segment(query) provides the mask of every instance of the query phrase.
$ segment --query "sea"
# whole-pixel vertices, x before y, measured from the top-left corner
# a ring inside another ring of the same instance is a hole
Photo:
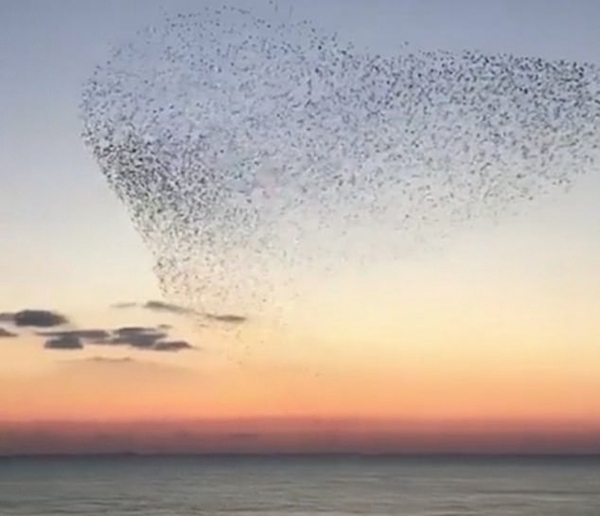
[[[109,515],[153,515],[320,516],[364,515],[384,516],[600,516],[600,457],[576,457],[370,456],[151,456],[124,455],[84,457],[0,457],[0,516]]]

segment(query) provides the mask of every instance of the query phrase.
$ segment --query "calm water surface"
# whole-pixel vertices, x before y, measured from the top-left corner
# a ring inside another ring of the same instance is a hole
[[[119,456],[88,458],[0,458],[0,516],[109,515],[227,515],[304,516],[308,515],[439,516],[600,516],[600,458],[499,458],[415,457],[409,458],[339,457],[160,457]]]

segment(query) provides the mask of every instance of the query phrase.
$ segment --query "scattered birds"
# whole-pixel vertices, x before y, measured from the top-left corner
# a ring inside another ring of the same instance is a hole
[[[202,313],[256,313],[292,297],[307,276],[327,276],[342,264],[355,264],[357,271],[382,255],[395,259],[407,243],[439,239],[480,219],[496,220],[549,193],[567,190],[579,176],[598,166],[600,137],[600,75],[595,65],[506,54],[411,50],[407,43],[395,58],[362,52],[304,22],[264,20],[243,9],[225,7],[169,18],[161,25],[144,28],[128,43],[117,48],[85,85],[82,102],[83,136],[110,185],[129,210],[133,222],[156,259],[156,273],[166,298]]]

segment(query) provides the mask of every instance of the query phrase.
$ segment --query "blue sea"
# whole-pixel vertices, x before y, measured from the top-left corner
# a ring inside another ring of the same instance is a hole
[[[388,457],[342,456],[182,457],[107,456],[91,457],[0,458],[0,516],[103,515],[167,515],[306,516],[310,515],[441,516],[600,516],[600,457]]]

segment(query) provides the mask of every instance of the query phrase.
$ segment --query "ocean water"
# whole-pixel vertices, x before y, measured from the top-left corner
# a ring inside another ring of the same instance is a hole
[[[310,515],[439,516],[600,516],[600,458],[433,457],[169,457],[114,456],[110,457],[48,458],[0,458],[0,516],[105,515],[167,515],[306,516]]]

